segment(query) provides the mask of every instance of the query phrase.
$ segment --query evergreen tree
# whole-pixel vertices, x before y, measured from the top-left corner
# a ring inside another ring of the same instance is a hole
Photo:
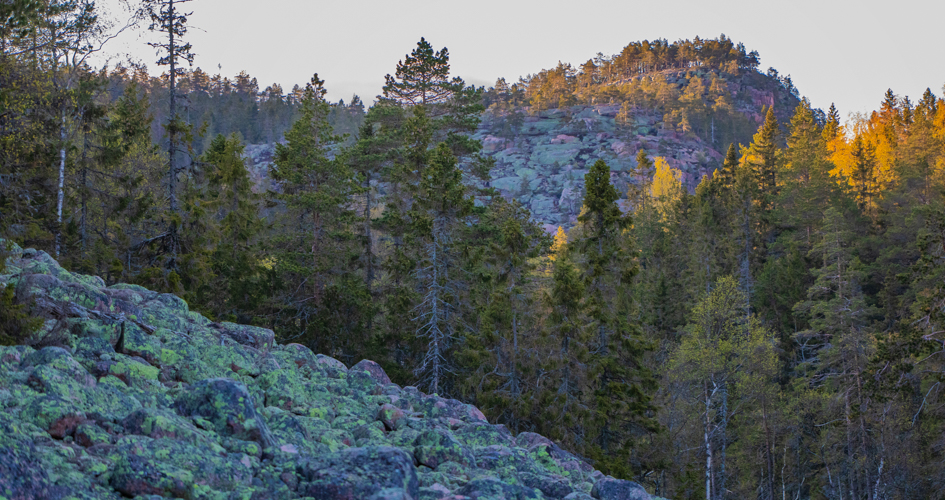
[[[631,226],[631,218],[623,215],[616,203],[619,196],[610,179],[610,169],[604,161],[598,160],[585,177],[584,211],[578,219],[582,224],[579,238],[572,248],[581,255],[585,297],[585,310],[595,337],[592,341],[594,360],[591,366],[598,385],[594,390],[594,426],[589,436],[591,454],[597,458],[601,469],[628,476],[632,436],[642,431],[655,431],[655,424],[650,418],[653,408],[648,394],[655,386],[655,381],[642,360],[648,345],[642,341],[638,327],[630,323],[631,305],[630,285],[636,270],[626,230]]]
[[[780,128],[774,113],[773,108],[769,108],[764,122],[760,127],[746,153],[747,161],[752,167],[757,184],[757,201],[759,205],[759,213],[760,233],[765,244],[772,242],[775,238],[772,215],[779,192],[779,180],[777,176],[781,159],[781,153],[779,148],[780,138]]]
[[[397,65],[395,76],[389,74],[385,77],[386,83],[383,89],[384,99],[388,99],[403,105],[431,105],[445,102],[452,98],[455,88],[449,80],[449,53],[445,47],[436,53],[428,41],[421,37],[416,48],[401,61]]]
[[[252,190],[252,185],[243,157],[243,144],[234,136],[227,138],[219,134],[212,141],[203,158],[208,167],[208,203],[219,226],[219,235],[212,258],[213,268],[216,283],[211,294],[202,301],[216,316],[243,323],[253,322],[252,312],[257,311],[263,298],[263,270],[259,267],[257,254],[260,250],[256,238],[264,228],[259,213],[258,197]]]
[[[560,343],[557,352],[546,360],[545,369],[554,372],[554,378],[548,380],[539,397],[538,407],[542,409],[541,432],[572,448],[584,444],[587,439],[588,421],[587,398],[593,390],[588,379],[587,366],[592,341],[586,328],[583,317],[584,312],[583,299],[585,291],[579,272],[568,255],[555,259],[552,283],[544,299],[550,310],[547,323],[548,333]]]
[[[175,0],[149,0],[146,4],[151,21],[150,30],[167,34],[168,42],[152,43],[151,46],[164,53],[156,64],[160,66],[168,66],[168,80],[169,104],[168,121],[165,125],[168,141],[168,163],[167,188],[169,219],[164,246],[169,258],[167,264],[168,272],[175,272],[177,267],[177,255],[180,249],[178,230],[180,224],[177,185],[181,169],[177,162],[180,151],[179,136],[188,134],[188,128],[177,112],[177,79],[185,72],[179,65],[183,60],[192,65],[194,57],[190,43],[182,43],[182,38],[187,32],[187,19],[190,13],[182,13],[175,6]],[[192,0],[176,0],[177,6]]]
[[[416,230],[423,243],[423,252],[417,269],[418,281],[424,293],[416,309],[417,336],[426,342],[425,353],[414,374],[435,394],[447,386],[447,376],[452,370],[448,352],[457,339],[459,314],[457,300],[459,293],[459,279],[455,276],[456,260],[453,240],[457,226],[473,207],[473,201],[467,194],[456,159],[444,143],[440,143],[431,154],[429,166],[423,170],[412,215]]]
[[[305,87],[300,104],[299,118],[286,133],[286,143],[277,145],[273,173],[274,179],[280,183],[281,191],[273,196],[284,208],[277,221],[271,252],[277,278],[275,285],[280,292],[272,297],[276,324],[284,336],[293,331],[315,350],[339,355],[355,353],[352,347],[366,342],[360,306],[366,301],[363,280],[353,280],[350,266],[357,254],[352,227],[354,216],[349,200],[357,188],[354,176],[343,159],[330,157],[330,148],[340,140],[332,131],[327,119],[330,108],[324,97],[326,90],[316,74]]]

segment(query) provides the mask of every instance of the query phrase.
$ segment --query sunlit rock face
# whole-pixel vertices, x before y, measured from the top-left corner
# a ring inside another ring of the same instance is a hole
[[[48,319],[43,334],[55,334],[62,345],[35,349],[24,346],[0,347],[0,496],[9,499],[105,499],[166,497],[192,499],[586,499],[617,500],[650,498],[638,484],[605,477],[586,462],[535,433],[511,434],[503,425],[490,425],[482,413],[471,405],[393,384],[378,364],[365,360],[351,367],[296,344],[278,345],[269,329],[214,322],[190,310],[181,299],[132,285],[104,286],[102,279],[69,273],[43,252],[15,249],[0,283],[15,285],[18,301],[31,304],[32,313]]]

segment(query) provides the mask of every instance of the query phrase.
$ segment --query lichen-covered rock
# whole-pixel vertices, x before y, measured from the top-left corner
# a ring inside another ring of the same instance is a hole
[[[265,449],[275,444],[264,420],[256,411],[252,398],[243,384],[229,379],[210,379],[193,384],[176,399],[174,408],[183,417],[199,417],[207,420],[215,432],[223,436],[232,436],[238,439],[259,442]]]
[[[543,496],[539,490],[525,486],[505,483],[496,478],[484,478],[471,481],[460,489],[459,493],[474,500],[543,500]]]
[[[70,491],[64,486],[53,483],[48,476],[41,459],[32,443],[28,441],[19,441],[0,447],[0,496],[10,500],[57,499],[65,498]]]
[[[420,434],[414,441],[414,455],[418,463],[435,470],[440,464],[447,462],[453,462],[468,466],[475,467],[476,462],[471,452],[460,444],[452,434],[443,430],[430,430]]]
[[[393,494],[392,490],[399,490],[413,498],[417,496],[419,487],[416,470],[411,456],[401,449],[390,447],[369,447],[365,448],[351,448],[332,454],[300,460],[297,466],[297,474],[300,480],[298,487],[299,494],[321,500],[351,500],[368,498],[383,491],[388,495]]]
[[[544,499],[588,500],[592,492],[599,500],[649,498],[638,484],[607,478],[585,462],[538,434],[522,433],[516,437],[502,425],[491,425],[475,406],[393,384],[378,364],[366,359],[349,368],[340,361],[297,344],[277,345],[268,329],[208,321],[175,296],[153,292],[136,285],[105,286],[99,278],[69,273],[47,254],[28,249],[14,252],[0,285],[15,284],[18,298],[32,301],[33,312],[57,319],[46,322],[49,330],[61,329],[63,345],[36,350],[25,346],[0,347],[0,499],[85,499],[156,498],[268,500],[318,499],[399,500]],[[572,135],[547,150],[552,156],[578,143]],[[521,166],[519,176],[537,179],[535,171]]]
[[[590,496],[599,500],[649,500],[651,497],[642,486],[637,483],[630,481],[613,479],[608,477],[596,482]]]
[[[407,424],[407,418],[404,412],[399,408],[390,404],[383,404],[378,411],[378,420],[383,423],[383,424],[388,431],[394,431],[404,428]]]
[[[377,384],[386,385],[392,382],[380,365],[373,361],[367,360],[363,360],[351,367],[349,371],[367,371],[375,381]]]

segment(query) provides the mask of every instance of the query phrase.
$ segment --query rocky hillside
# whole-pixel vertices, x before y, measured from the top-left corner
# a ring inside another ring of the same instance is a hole
[[[181,299],[133,285],[105,286],[100,278],[69,273],[44,252],[15,248],[0,283],[15,286],[18,301],[31,304],[31,312],[46,319],[44,329],[32,340],[43,339],[47,347],[0,347],[0,497],[10,500],[175,497],[189,499],[514,499],[651,499],[639,484],[610,478],[540,435],[526,433],[514,436],[503,426],[489,424],[478,408],[392,383],[376,363],[365,360],[351,367],[297,344],[277,345],[270,330],[213,321],[191,311]]]
[[[547,231],[553,232],[558,225],[569,227],[575,223],[583,203],[584,176],[596,159],[603,159],[611,168],[613,181],[621,193],[625,193],[632,179],[631,173],[636,166],[636,154],[642,147],[652,156],[661,155],[673,166],[681,170],[683,183],[693,185],[721,162],[722,154],[696,138],[661,128],[661,118],[651,114],[641,113],[636,115],[632,124],[619,127],[616,120],[621,105],[595,105],[555,109],[524,117],[524,123],[516,134],[505,137],[496,133],[504,117],[486,114],[476,137],[482,141],[485,155],[495,158],[492,186],[508,198],[515,198],[530,210],[535,219],[544,224]]]

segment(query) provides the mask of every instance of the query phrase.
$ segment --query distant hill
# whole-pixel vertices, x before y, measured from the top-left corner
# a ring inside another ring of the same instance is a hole
[[[640,148],[652,157],[660,156],[680,171],[683,182],[691,189],[719,166],[729,143],[747,145],[761,123],[767,108],[773,108],[781,123],[787,123],[800,99],[790,77],[782,77],[773,68],[762,74],[758,69],[758,56],[723,35],[716,39],[669,42],[662,40],[629,43],[620,54],[607,57],[600,55],[576,67],[563,63],[508,84],[503,78],[484,92],[485,113],[475,136],[483,142],[483,153],[496,160],[491,186],[524,204],[547,229],[572,225],[581,208],[585,168],[600,158],[612,167],[618,189],[626,193]],[[195,136],[191,146],[198,155],[215,134],[236,134],[248,144],[245,155],[258,190],[269,188],[268,173],[276,144],[296,117],[300,85],[287,92],[277,83],[260,90],[257,80],[244,72],[231,79],[219,75],[211,76],[198,68],[181,78],[181,92],[186,96],[185,117],[202,135]],[[162,141],[166,94],[162,79],[147,76],[145,68],[118,68],[111,75],[113,93],[118,96],[132,79],[150,95],[154,141]],[[365,115],[364,105],[356,95],[349,102],[334,103],[330,120],[337,133],[355,138]]]
[[[525,89],[511,88],[503,98],[494,86],[486,95],[492,99],[476,137],[483,142],[484,153],[496,160],[492,186],[529,207],[536,219],[552,230],[555,225],[571,226],[580,210],[585,169],[598,159],[604,159],[611,167],[618,189],[626,193],[639,149],[644,149],[650,157],[663,156],[668,163],[682,172],[682,181],[691,189],[720,165],[725,151],[731,143],[747,145],[762,122],[766,108],[773,107],[780,122],[787,123],[799,101],[798,95],[789,78],[780,78],[774,70],[765,75],[753,69],[731,72],[708,68],[663,70],[582,89],[576,85],[567,99],[558,98],[567,105],[542,108],[535,97],[526,97],[536,80],[547,79],[539,75],[515,85]],[[519,102],[513,97],[517,91],[527,95]]]

